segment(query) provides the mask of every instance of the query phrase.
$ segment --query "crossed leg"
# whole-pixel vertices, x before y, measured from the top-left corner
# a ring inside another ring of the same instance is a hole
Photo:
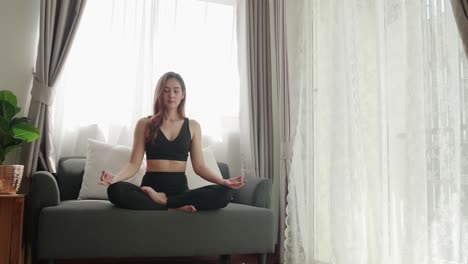
[[[107,191],[109,199],[112,203],[119,207],[136,210],[174,210],[192,213],[201,210],[213,210],[225,207],[232,199],[232,189],[219,185],[210,185],[168,197],[165,193],[159,192],[148,186],[139,187],[127,182],[118,182],[109,186]]]
[[[142,186],[141,188],[143,192],[145,192],[151,199],[157,203],[162,205],[167,206],[167,197],[164,193],[158,192],[157,192],[152,188],[148,186]],[[187,212],[192,213],[197,211],[195,207],[192,205],[186,205],[176,208],[168,208],[168,210],[174,210]]]
[[[200,210],[213,210],[223,208],[232,200],[232,189],[221,185],[209,185],[207,186],[191,190],[172,196],[162,198],[161,193],[156,192],[155,190],[147,186],[141,188],[146,193],[155,201],[166,206],[169,210],[174,209],[189,212],[194,212]]]

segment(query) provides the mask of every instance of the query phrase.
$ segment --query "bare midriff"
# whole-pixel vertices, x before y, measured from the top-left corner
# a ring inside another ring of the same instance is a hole
[[[156,160],[152,159],[154,160],[147,160],[146,171],[151,172],[185,172],[187,162],[183,161],[171,160]]]

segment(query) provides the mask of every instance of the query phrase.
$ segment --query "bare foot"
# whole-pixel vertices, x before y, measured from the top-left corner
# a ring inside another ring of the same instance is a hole
[[[147,186],[144,186],[140,187],[142,191],[146,193],[152,200],[161,205],[166,206],[167,202],[167,195],[166,197],[165,193],[159,192],[159,193],[154,190],[153,188]]]
[[[197,211],[195,207],[191,205],[185,205],[187,206],[183,206],[178,208],[171,208],[168,210],[184,211],[184,212],[193,213]]]

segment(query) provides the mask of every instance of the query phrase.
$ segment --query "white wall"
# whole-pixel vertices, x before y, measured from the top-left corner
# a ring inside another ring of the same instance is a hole
[[[27,114],[26,104],[29,104],[32,81],[32,75],[35,64],[38,38],[39,8],[40,1],[18,0],[0,0],[0,90],[11,90],[18,96],[18,105],[22,109],[18,116]],[[6,164],[10,163],[17,160],[17,152],[7,157]]]

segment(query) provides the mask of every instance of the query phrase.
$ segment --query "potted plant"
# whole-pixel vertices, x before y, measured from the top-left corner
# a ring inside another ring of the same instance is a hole
[[[40,134],[37,128],[32,123],[30,119],[26,117],[14,117],[20,112],[21,108],[17,106],[17,98],[10,90],[1,90],[0,93],[0,165],[0,190],[0,194],[15,194],[18,190],[23,173],[24,165],[3,165],[6,155],[21,144],[25,142],[31,142],[37,139]]]

